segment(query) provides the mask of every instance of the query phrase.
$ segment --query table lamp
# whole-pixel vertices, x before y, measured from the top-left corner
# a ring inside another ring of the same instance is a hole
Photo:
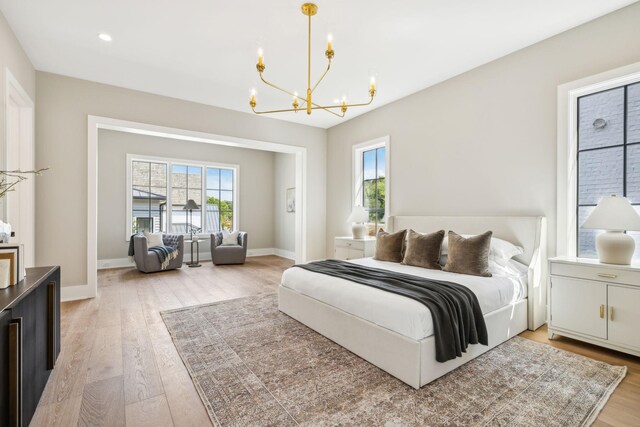
[[[369,217],[368,212],[361,206],[354,206],[352,211],[347,221],[352,223],[352,234],[354,239],[364,239],[367,234],[367,227],[365,223],[368,221]]]
[[[626,265],[630,265],[635,249],[635,240],[623,231],[629,230],[640,231],[640,216],[626,198],[617,196],[614,194],[601,200],[584,223],[581,228],[606,230],[596,237],[596,247],[600,263],[604,263]]]

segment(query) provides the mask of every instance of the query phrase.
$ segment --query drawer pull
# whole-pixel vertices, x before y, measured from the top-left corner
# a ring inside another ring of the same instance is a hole
[[[614,308],[612,307],[610,307],[610,320],[613,321],[614,319]]]
[[[56,360],[57,339],[56,328],[58,314],[57,307],[56,282],[50,282],[48,285],[48,328],[47,335],[48,333],[47,358],[47,369],[51,370],[54,368]]]
[[[617,276],[616,274],[608,273],[597,273],[597,274],[599,277],[608,278],[614,279],[618,277]]]
[[[605,307],[603,303],[601,306],[600,304],[600,318],[604,319],[604,317]]]

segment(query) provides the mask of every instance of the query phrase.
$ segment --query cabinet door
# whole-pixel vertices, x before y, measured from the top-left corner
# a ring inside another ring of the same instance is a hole
[[[364,250],[350,248],[348,251],[348,258],[346,258],[350,260],[353,259],[357,259],[364,258]]]
[[[4,426],[9,425],[9,403],[10,399],[9,382],[9,335],[9,324],[11,320],[11,310],[0,312],[0,426]]]
[[[551,277],[551,323],[552,327],[564,329],[570,331],[603,339],[607,339],[607,321],[606,316],[607,288],[606,284],[592,281],[560,277]]]
[[[335,259],[341,260],[345,260],[349,259],[349,249],[345,247],[337,246],[335,248],[334,255]]]
[[[21,350],[22,360],[22,394],[21,398],[22,414],[22,421],[25,426],[29,425],[38,403],[40,396],[37,392],[34,380],[37,376],[37,341],[37,304],[37,289],[30,293],[15,306],[12,309],[12,315],[13,319],[21,318],[22,340],[22,346]]]
[[[633,347],[640,350],[640,333],[639,329],[640,323],[640,289],[609,285],[608,288],[609,317],[608,326],[608,340],[613,343]]]

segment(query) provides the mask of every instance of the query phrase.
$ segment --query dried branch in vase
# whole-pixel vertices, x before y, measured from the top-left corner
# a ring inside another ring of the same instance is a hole
[[[3,198],[9,192],[15,190],[15,186],[19,183],[23,181],[28,179],[28,176],[36,176],[40,175],[50,168],[43,168],[38,170],[28,171],[15,170],[11,171],[0,171],[0,198]]]

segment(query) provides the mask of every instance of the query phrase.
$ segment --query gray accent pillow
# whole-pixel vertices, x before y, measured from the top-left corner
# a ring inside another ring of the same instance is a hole
[[[440,252],[443,240],[446,232],[443,230],[428,234],[422,234],[410,229],[408,232],[405,253],[401,264],[416,266],[440,271],[442,267],[439,263]]]
[[[465,238],[452,231],[448,231],[448,256],[446,264],[443,269],[443,271],[487,277],[491,277],[488,261],[492,234],[492,231],[488,231],[480,235]]]
[[[394,262],[399,263],[403,260],[403,251],[406,229],[392,234],[386,232],[381,229],[377,233],[375,253],[373,258],[377,260]]]

